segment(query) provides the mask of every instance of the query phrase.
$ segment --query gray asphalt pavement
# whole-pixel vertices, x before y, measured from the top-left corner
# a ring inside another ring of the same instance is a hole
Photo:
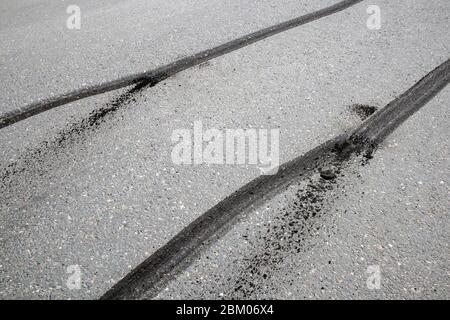
[[[361,156],[356,158],[331,181],[324,181],[317,173],[290,186],[286,191],[253,212],[213,245],[202,253],[198,260],[173,280],[156,298],[161,299],[450,299],[450,269],[448,264],[450,236],[449,227],[449,156],[450,152],[448,124],[449,118],[446,104],[450,97],[450,90],[447,88],[385,141],[370,161]],[[371,280],[377,271],[379,275],[379,283]],[[309,212],[309,219],[303,219],[304,212]]]
[[[122,76],[148,70],[173,61],[179,58],[220,44],[251,32],[327,6],[336,2],[331,0],[307,1],[284,0],[279,2],[238,0],[223,1],[193,0],[189,1],[163,0],[150,1],[142,0],[103,0],[99,1],[81,0],[77,1],[21,0],[19,1],[3,1],[0,5],[1,18],[0,27],[0,38],[2,94],[0,98],[0,111],[4,111],[88,85],[116,79]],[[69,16],[66,12],[67,6],[77,4],[81,11],[81,30],[71,30],[66,27],[66,21]]]
[[[129,95],[125,89],[86,99],[18,123],[0,131],[0,298],[97,298],[197,217],[236,190],[262,173],[255,165],[175,165],[171,159],[173,130],[192,128],[195,121],[202,121],[205,128],[280,128],[280,163],[286,162],[362,122],[350,107],[353,103],[382,107],[450,56],[449,1],[376,1],[382,12],[381,30],[369,30],[366,25],[368,2],[267,39],[171,77],[158,85]],[[299,245],[279,254],[261,235],[289,204],[298,190],[294,187],[235,227],[167,287],[158,298],[278,297],[282,298],[449,297],[448,260],[448,88],[390,138],[367,165],[353,164],[325,196],[328,210],[314,221],[321,227]],[[84,15],[81,31],[65,29],[66,1],[54,6],[47,1],[1,1],[0,58],[1,79],[0,112],[41,98],[154,67],[270,25],[327,6],[335,1],[206,1],[78,1]],[[258,260],[259,250],[280,256],[275,266],[262,264],[255,281],[248,275],[247,264]],[[382,289],[367,291],[365,271],[369,265],[381,266]],[[67,266],[80,266],[82,286],[78,291],[67,288]],[[334,199],[344,189],[345,195]]]

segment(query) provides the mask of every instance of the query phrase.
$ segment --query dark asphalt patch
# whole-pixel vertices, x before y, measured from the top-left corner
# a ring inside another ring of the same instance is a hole
[[[354,104],[349,107],[351,112],[357,115],[361,120],[365,120],[373,114],[378,110],[378,108],[374,106],[359,104]]]

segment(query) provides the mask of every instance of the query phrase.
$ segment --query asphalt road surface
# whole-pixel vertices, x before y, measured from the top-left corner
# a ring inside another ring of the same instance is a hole
[[[259,166],[214,164],[178,165],[171,160],[173,131],[183,129],[193,130],[194,123],[201,121],[205,129],[279,129],[280,164],[293,159],[354,128],[370,115],[361,111],[381,109],[450,57],[450,3],[446,1],[363,1],[340,12],[281,33],[172,76],[157,85],[136,90],[124,88],[62,106],[0,130],[0,298],[96,299],[200,216],[247,183],[261,176]],[[150,290],[140,298],[284,298],[289,299],[348,298],[450,299],[449,236],[449,87],[445,88],[381,144],[371,160],[357,155],[333,179],[325,180],[317,173],[295,182],[263,203],[221,232],[156,292]],[[9,0],[0,2],[0,114],[50,96],[154,68],[280,22],[332,5],[335,1],[243,1],[142,1],[76,1],[82,12],[81,30],[66,29],[68,1]],[[381,8],[381,29],[367,28],[368,7],[375,4]],[[75,267],[80,273],[80,288],[67,286]],[[381,278],[374,288],[366,283],[376,269]],[[303,195],[313,193],[315,202]]]

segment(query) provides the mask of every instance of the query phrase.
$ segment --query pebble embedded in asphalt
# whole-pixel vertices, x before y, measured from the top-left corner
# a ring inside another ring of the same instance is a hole
[[[336,178],[339,170],[334,166],[328,166],[330,167],[325,167],[320,169],[320,175],[323,179],[328,180],[332,180]]]

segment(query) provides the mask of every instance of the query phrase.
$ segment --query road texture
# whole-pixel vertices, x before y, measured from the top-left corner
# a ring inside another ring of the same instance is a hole
[[[182,57],[210,48],[260,29],[322,8],[337,2],[332,0],[308,1],[283,0],[277,3],[268,0],[260,1],[237,0],[214,2],[206,0],[179,1],[175,0],[121,0],[81,1],[22,0],[18,1],[2,1],[0,8],[2,15],[0,31],[2,59],[1,64],[3,89],[5,94],[0,98],[0,111],[6,111],[22,105],[89,85],[117,79],[123,76],[152,69],[172,62]],[[66,27],[66,21],[69,16],[66,12],[66,8],[74,3],[80,7],[82,24],[80,30],[71,30]]]
[[[448,28],[448,1],[378,1],[383,17],[381,30],[369,30],[366,26],[366,2],[218,58],[206,64],[177,74],[156,86],[131,92],[125,89],[80,101],[0,130],[0,232],[0,296],[4,298],[97,298],[206,210],[261,174],[255,166],[206,165],[180,166],[171,163],[171,134],[175,129],[192,128],[193,122],[201,120],[207,128],[280,128],[280,163],[286,162],[359,124],[361,120],[351,107],[354,103],[382,107],[450,56]],[[312,250],[302,244],[300,253],[283,255],[267,275],[249,282],[245,262],[228,268],[230,261],[252,261],[255,252],[241,240],[249,234],[261,243],[269,216],[276,217],[289,202],[282,193],[279,202],[261,214],[255,213],[206,251],[199,261],[178,277],[159,297],[366,297],[448,297],[448,182],[444,177],[448,170],[448,133],[448,88],[390,138],[366,166],[355,165],[336,185],[347,187],[348,197],[329,202],[329,213],[320,218],[318,236],[310,238]],[[271,1],[239,1],[218,5],[199,0],[184,6],[174,2],[118,1],[87,7],[85,27],[75,36],[65,29],[61,11],[37,1],[5,2],[3,14],[24,16],[1,25],[2,111],[6,111],[17,106],[82,86],[158,66],[262,28],[334,3],[327,1],[287,1],[275,6]],[[364,291],[367,264],[381,267],[384,290]],[[66,287],[68,265],[80,265],[83,285],[78,291]],[[39,10],[46,11],[45,20],[24,18]],[[422,200],[420,211],[404,199],[410,197]],[[226,269],[227,278],[219,276],[216,267]],[[118,21],[97,32],[108,21]],[[381,245],[387,254],[380,254],[376,246]],[[411,215],[410,223],[398,223]],[[278,249],[261,245],[272,253]],[[429,198],[431,188],[435,197]]]
[[[447,88],[384,142],[371,161],[359,155],[332,180],[325,180],[317,173],[292,185],[272,201],[252,212],[226,235],[202,253],[198,260],[173,280],[156,298],[163,299],[449,299],[450,269],[448,263],[450,237],[448,212],[450,191],[448,178],[450,150],[446,101],[450,98],[450,90]],[[380,275],[379,287],[368,286],[367,282],[371,275],[371,268],[378,268]]]

